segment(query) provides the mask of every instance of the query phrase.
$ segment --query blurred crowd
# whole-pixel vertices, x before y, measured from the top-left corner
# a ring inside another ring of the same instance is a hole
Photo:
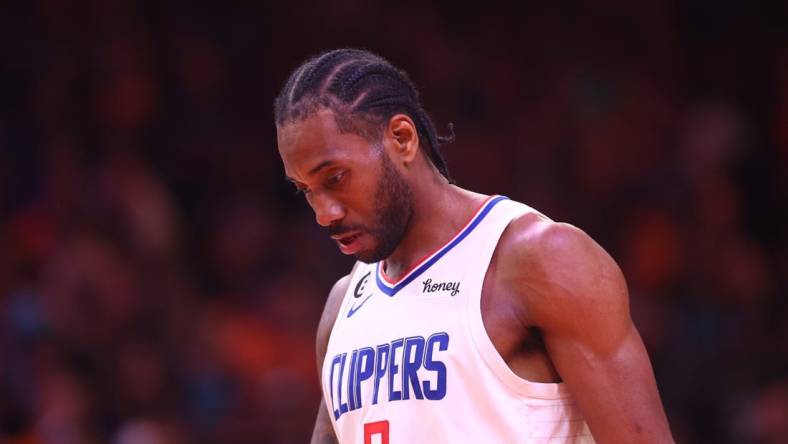
[[[788,443],[788,93],[788,36],[786,7],[778,2],[678,2],[562,1],[510,10],[445,1],[396,3],[358,0],[274,5],[138,1],[38,0],[0,6],[0,444],[65,444],[300,443],[308,441],[320,397],[314,348],[317,321],[330,286],[351,268],[286,181],[277,155],[271,103],[290,70],[308,56],[330,47],[357,46],[375,50],[409,72],[440,130],[453,121],[458,139],[443,150],[459,185],[481,192],[504,194],[587,231],[619,261],[630,285],[632,314],[651,355],[661,393],[677,443]]]

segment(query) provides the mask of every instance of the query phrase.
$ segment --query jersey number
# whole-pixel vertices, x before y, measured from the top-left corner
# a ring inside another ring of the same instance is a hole
[[[386,420],[364,424],[364,444],[389,444],[389,422]],[[381,438],[373,441],[373,436]]]

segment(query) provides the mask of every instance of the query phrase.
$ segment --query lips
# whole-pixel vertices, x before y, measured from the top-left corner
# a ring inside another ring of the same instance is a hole
[[[349,255],[354,254],[360,250],[361,246],[359,239],[362,233],[360,232],[351,232],[338,235],[331,236],[337,243],[339,247],[343,254]]]

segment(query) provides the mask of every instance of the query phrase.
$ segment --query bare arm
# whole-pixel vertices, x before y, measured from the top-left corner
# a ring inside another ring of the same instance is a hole
[[[351,274],[339,279],[330,292],[319,323],[316,341],[316,359],[318,370],[318,376],[321,377],[322,368],[332,328],[337,316],[344,295],[348,287]],[[333,429],[324,398],[321,397],[321,401],[317,415],[316,421],[311,440],[311,444],[330,444],[338,442]]]
[[[322,397],[319,408],[315,425],[310,443],[313,444],[338,444],[338,441],[336,437],[326,408],[324,399]]]
[[[669,443],[673,441],[657,389],[651,365],[643,343],[630,317],[626,284],[620,269],[606,252],[581,230],[566,224],[542,221],[529,225],[525,233],[518,260],[520,269],[518,287],[522,289],[525,322],[542,330],[549,356],[585,417],[597,443]]]

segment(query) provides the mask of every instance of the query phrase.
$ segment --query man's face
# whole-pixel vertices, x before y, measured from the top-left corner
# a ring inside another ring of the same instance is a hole
[[[328,229],[331,236],[344,254],[355,255],[359,260],[369,263],[384,259],[392,253],[399,243],[408,227],[412,214],[411,188],[392,163],[383,144],[373,144],[360,135],[340,132],[337,128],[332,111],[322,110],[301,121],[287,123],[278,129],[278,146],[287,177],[304,193],[315,214],[318,223]]]

